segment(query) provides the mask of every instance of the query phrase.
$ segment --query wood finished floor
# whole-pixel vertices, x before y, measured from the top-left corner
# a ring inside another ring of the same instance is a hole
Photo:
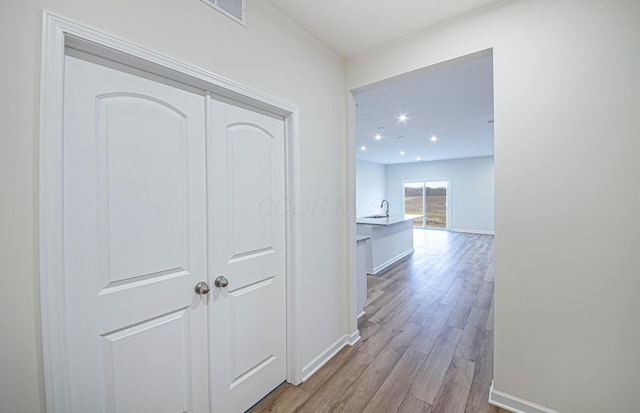
[[[488,394],[493,374],[493,340],[494,236],[423,230],[414,230],[414,253],[378,276],[368,276],[368,300],[364,315],[358,320],[362,340],[352,347],[346,347],[310,378],[299,386],[284,383],[248,412],[252,413],[284,412],[410,413],[495,413],[502,411],[488,404]]]

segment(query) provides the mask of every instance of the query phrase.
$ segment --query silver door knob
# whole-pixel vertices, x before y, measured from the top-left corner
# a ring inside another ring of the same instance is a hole
[[[195,287],[195,291],[197,294],[204,295],[209,294],[207,293],[211,290],[210,289],[206,282],[201,282],[198,282]]]
[[[214,283],[216,287],[222,288],[227,287],[229,282],[228,281],[224,276],[219,276],[215,279]]]

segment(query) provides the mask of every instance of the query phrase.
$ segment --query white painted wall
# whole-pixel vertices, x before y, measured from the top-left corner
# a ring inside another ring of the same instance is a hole
[[[563,0],[557,1],[497,1],[495,5],[348,60],[347,65],[347,87],[353,89],[487,48],[493,48],[495,97],[495,231],[496,235],[495,356],[495,389],[566,413],[590,413],[610,411],[637,411],[640,400],[639,384],[640,357],[640,298],[640,213],[638,114],[640,110],[640,47],[640,1]]]
[[[0,410],[4,412],[31,413],[44,411],[44,405],[39,316],[37,215],[37,163],[41,12],[43,8],[159,52],[195,65],[296,105],[300,107],[302,196],[307,202],[297,212],[302,214],[302,250],[303,258],[301,356],[304,365],[348,331],[346,316],[346,232],[344,208],[345,171],[342,167],[326,168],[327,158],[337,165],[344,165],[345,135],[344,64],[342,60],[262,0],[248,0],[247,29],[199,1],[161,0],[157,1],[33,0],[5,0],[0,5],[1,100],[0,121],[2,128],[0,159],[0,276],[1,280],[0,299]]]
[[[382,201],[386,196],[386,165],[360,160],[356,160],[356,207],[357,209],[356,216],[365,216],[377,214],[383,210],[380,206]]]
[[[487,232],[491,234],[494,230],[494,161],[492,156],[437,161],[387,165],[386,170],[386,192],[393,213],[402,213],[404,193],[402,181],[436,179],[450,179],[449,197],[450,204],[449,229],[456,231]]]

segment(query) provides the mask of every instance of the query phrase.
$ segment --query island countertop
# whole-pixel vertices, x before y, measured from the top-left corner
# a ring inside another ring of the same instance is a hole
[[[416,219],[421,217],[423,215],[401,214],[390,214],[389,218],[385,217],[381,218],[376,218],[356,217],[356,224],[361,224],[387,226],[407,221]]]
[[[359,243],[367,240],[371,238],[370,236],[364,235],[356,235],[356,243]]]

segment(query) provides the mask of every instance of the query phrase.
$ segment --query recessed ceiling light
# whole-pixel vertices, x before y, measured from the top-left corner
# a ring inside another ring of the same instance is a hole
[[[365,145],[362,145],[360,148],[361,151],[366,151],[366,149],[367,149]]]
[[[382,135],[379,133],[378,132],[375,136],[375,140],[380,140],[382,139]]]
[[[409,117],[405,114],[402,114],[398,116],[398,120],[401,122],[405,122],[408,118]]]
[[[405,155],[405,153],[406,152],[402,151],[401,150],[400,155]]]
[[[436,135],[432,135],[430,139],[432,143],[433,142],[435,142],[439,139],[438,138]]]
[[[421,157],[417,157],[416,159],[417,161],[421,161]]]

